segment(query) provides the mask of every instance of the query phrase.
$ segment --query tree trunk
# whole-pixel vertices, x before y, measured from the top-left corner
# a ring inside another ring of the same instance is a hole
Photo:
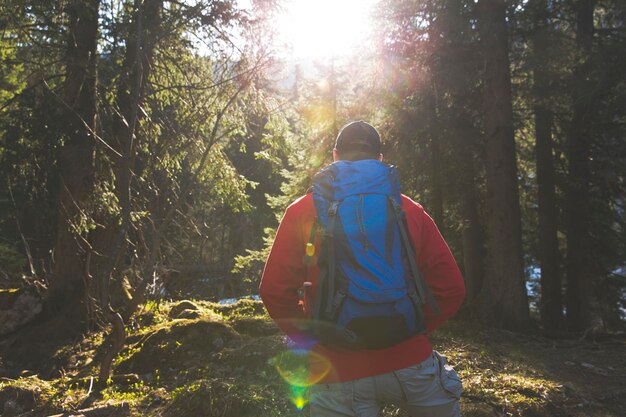
[[[508,50],[508,41],[504,0],[481,0],[478,7],[481,40],[485,63],[484,76],[484,94],[485,116],[487,194],[486,204],[487,212],[487,272],[482,294],[488,321],[495,326],[512,330],[525,329],[529,324],[529,313],[523,266],[520,213],[512,111],[511,86]]]
[[[57,239],[55,244],[53,273],[46,302],[46,311],[51,314],[59,312],[65,315],[68,324],[66,330],[73,332],[81,332],[85,330],[88,322],[88,304],[86,288],[86,244],[85,214],[89,215],[88,204],[93,190],[95,177],[94,160],[96,117],[97,49],[99,0],[72,0],[67,7],[69,19],[69,33],[66,57],[66,79],[63,98],[63,117],[66,121],[65,140],[59,154],[60,185],[57,224]]]
[[[536,106],[534,110],[535,116],[536,154],[538,192],[539,261],[541,272],[541,291],[540,308],[542,324],[546,330],[554,330],[559,329],[563,321],[563,313],[561,280],[559,268],[559,253],[557,233],[558,229],[558,212],[555,187],[555,177],[553,157],[553,148],[551,128],[553,119],[552,112],[541,104]]]
[[[573,116],[568,136],[567,157],[569,164],[567,193],[566,198],[567,254],[566,271],[566,295],[567,327],[573,331],[583,331],[591,325],[591,296],[594,258],[592,251],[590,228],[591,218],[590,205],[590,175],[591,136],[589,119],[592,112],[592,93],[589,78],[592,61],[591,56],[593,40],[593,12],[596,0],[579,0],[576,4],[577,19],[576,40],[579,51],[582,55],[582,64],[575,70],[573,82]]]
[[[440,39],[439,51],[443,58],[441,65],[444,87],[451,98],[447,113],[453,115],[448,128],[453,163],[457,172],[455,187],[459,200],[459,212],[462,222],[463,268],[467,294],[465,299],[471,303],[479,294],[485,274],[484,269],[484,237],[477,196],[475,159],[478,135],[474,126],[473,116],[469,112],[468,98],[472,93],[472,79],[476,75],[467,70],[469,58],[468,53],[471,49],[465,36],[469,26],[463,14],[463,5],[461,0],[446,0],[440,15],[434,23],[437,27],[436,39]]]
[[[122,74],[119,80],[116,98],[116,116],[113,123],[112,130],[115,148],[119,154],[114,164],[115,180],[115,188],[120,207],[121,224],[116,227],[117,220],[108,225],[118,232],[109,235],[112,240],[104,249],[104,267],[100,273],[101,287],[101,301],[105,316],[112,326],[112,331],[107,340],[107,347],[101,363],[98,382],[99,388],[105,387],[111,370],[112,361],[124,346],[126,335],[122,316],[111,307],[109,292],[110,280],[120,261],[124,256],[127,249],[127,237],[132,225],[131,215],[132,207],[131,186],[133,179],[133,171],[137,150],[138,123],[140,116],[140,108],[149,75],[149,71],[161,23],[162,0],[135,1],[132,30],[128,34]],[[149,277],[143,277],[146,282]],[[126,314],[132,315],[134,311]]]
[[[445,227],[444,204],[444,177],[443,173],[445,164],[443,156],[441,143],[444,138],[440,133],[438,128],[435,92],[431,91],[427,97],[428,131],[430,132],[431,170],[431,202],[432,206],[429,210],[439,229],[444,236],[446,235]]]
[[[548,47],[552,41],[549,29],[549,19],[548,8],[546,0],[531,0],[528,5],[532,13],[534,25],[531,43],[534,61],[533,76],[534,82],[533,87],[535,130],[536,165],[538,196],[538,222],[539,264],[541,272],[541,287],[540,310],[542,324],[546,330],[555,330],[560,328],[563,323],[563,313],[561,279],[559,267],[559,251],[557,234],[558,228],[558,210],[556,196],[556,184],[554,167],[552,129],[553,115],[550,109],[549,76],[547,69],[551,58]]]
[[[485,255],[484,244],[484,236],[478,206],[477,192],[475,182],[475,175],[471,150],[462,157],[460,169],[463,177],[460,182],[461,190],[461,215],[463,219],[462,239],[463,245],[463,255],[464,275],[467,293],[466,297],[469,302],[476,299],[482,288],[485,273],[484,262]]]

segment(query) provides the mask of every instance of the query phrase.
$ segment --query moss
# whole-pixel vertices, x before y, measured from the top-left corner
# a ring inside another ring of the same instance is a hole
[[[8,416],[18,415],[37,407],[44,405],[52,395],[53,389],[51,384],[36,377],[37,376],[22,378],[15,380],[7,380],[0,383],[0,415]]]
[[[243,317],[233,321],[233,328],[239,333],[251,336],[266,336],[270,335],[281,334],[280,330],[276,325],[269,317],[257,316],[253,317]]]
[[[201,417],[217,417],[226,416],[249,417],[276,417],[288,411],[276,409],[273,402],[274,392],[267,387],[255,385],[248,385],[238,384],[235,380],[211,379],[203,379],[194,381],[175,390],[171,395],[171,403],[165,408],[164,417],[196,416]]]
[[[118,371],[127,372],[135,372],[141,374],[150,373],[159,368],[171,369],[175,371],[181,369],[189,369],[202,362],[202,358],[222,349],[227,342],[240,337],[236,331],[228,324],[222,321],[216,321],[211,318],[202,318],[194,320],[176,320],[168,325],[163,325],[146,335],[135,344],[124,349],[120,354],[121,358],[118,364]]]
[[[81,399],[85,398],[86,391],[71,382],[69,378],[61,378],[51,381],[42,380],[37,376],[21,377],[15,380],[3,379],[0,383],[0,414],[4,417],[8,417],[21,414],[32,409],[43,411],[59,410],[74,407]]]
[[[212,309],[229,320],[237,320],[243,318],[258,316],[266,316],[266,311],[262,302],[249,299],[242,299],[233,304],[225,305],[213,304]]]

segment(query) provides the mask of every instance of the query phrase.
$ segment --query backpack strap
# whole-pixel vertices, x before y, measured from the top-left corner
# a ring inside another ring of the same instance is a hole
[[[332,201],[329,207],[328,212],[329,219],[328,226],[328,232],[330,239],[327,239],[328,255],[328,273],[327,275],[328,281],[326,297],[327,302],[325,314],[326,318],[331,318],[334,312],[333,306],[337,304],[335,291],[336,287],[336,269],[335,234],[335,226],[338,213],[338,209],[339,201]]]
[[[428,303],[435,314],[440,314],[440,310],[436,301],[430,290],[426,284],[415,261],[414,250],[408,234],[408,227],[406,223],[406,219],[405,214],[401,207],[393,198],[389,197],[393,207],[401,237],[402,242],[408,259],[411,274],[413,278],[417,292],[410,292],[409,295],[416,305],[422,304],[427,298]]]
[[[323,253],[319,256],[324,258],[324,267],[320,271],[313,316],[315,320],[330,319],[343,301],[337,298],[341,292],[336,293],[336,273],[335,244],[334,239],[336,218],[338,214],[339,201],[332,201],[328,209],[328,228],[321,227],[324,238]]]

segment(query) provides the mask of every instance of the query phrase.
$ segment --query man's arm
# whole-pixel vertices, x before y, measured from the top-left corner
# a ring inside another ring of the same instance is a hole
[[[286,210],[279,226],[269,255],[264,270],[259,290],[262,299],[269,314],[283,331],[292,338],[297,339],[299,334],[297,327],[298,322],[305,318],[303,308],[298,291],[302,286],[305,278],[306,270],[302,260],[305,253],[299,222],[293,205]]]
[[[415,250],[416,262],[422,274],[440,309],[440,314],[434,314],[430,309],[426,309],[426,319],[427,333],[429,334],[455,314],[461,306],[465,296],[465,285],[457,264],[448,246],[431,217],[416,203],[407,198],[405,211]]]

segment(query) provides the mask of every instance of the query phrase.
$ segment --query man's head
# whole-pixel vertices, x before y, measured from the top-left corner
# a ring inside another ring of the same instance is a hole
[[[382,160],[381,147],[381,140],[378,132],[372,125],[360,120],[351,122],[342,127],[337,137],[333,152],[334,160],[348,160],[353,161],[367,159],[375,159]]]

